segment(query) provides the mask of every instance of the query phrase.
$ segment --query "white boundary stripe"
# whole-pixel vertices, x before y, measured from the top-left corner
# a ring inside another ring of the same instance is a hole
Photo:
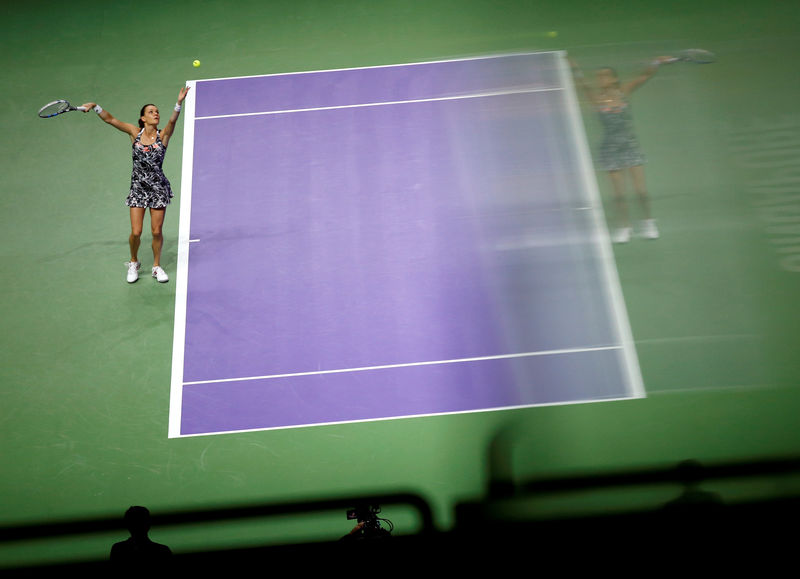
[[[500,407],[469,410],[453,411],[383,417],[379,418],[370,418],[303,424],[269,427],[264,427],[219,431],[206,432],[180,435],[182,438],[266,431],[325,426],[334,426],[338,425],[385,421],[469,414],[525,409],[525,408],[559,406],[607,402],[631,401],[632,397],[615,397],[613,398],[603,398],[557,402],[549,402],[534,404],[523,404]]]
[[[181,436],[180,432],[182,399],[182,389],[188,284],[188,264],[191,206],[194,138],[195,102],[195,82],[189,81],[186,85],[190,88],[183,105],[184,115],[184,133],[178,245],[176,273],[176,289],[174,327],[168,437],[172,438]]]
[[[567,89],[563,93],[566,103],[566,109],[569,117],[572,140],[577,148],[584,191],[588,192],[589,202],[585,204],[592,207],[591,214],[595,231],[602,234],[592,245],[599,254],[602,273],[605,279],[606,293],[609,302],[608,306],[614,317],[618,338],[622,348],[621,353],[627,376],[627,385],[631,390],[632,396],[641,398],[646,396],[633,338],[606,223],[602,208],[602,202],[594,172],[593,165],[572,78],[565,51],[560,51],[559,56],[559,75],[563,86]]]
[[[431,102],[448,101],[470,99],[518,94],[558,91],[564,90],[563,87],[546,87],[542,88],[515,89],[458,95],[394,101],[363,103],[295,109],[238,113],[197,117],[196,120],[203,120],[268,115],[272,115],[319,111],[346,109],[384,106]]]
[[[533,52],[513,52],[485,55],[480,55],[448,58],[429,61],[422,61],[355,67],[349,67],[330,69],[321,69],[302,71],[293,71],[254,75],[247,75],[231,77],[224,77],[204,79],[196,79],[191,83],[210,82],[281,76],[289,76],[309,74],[343,72],[347,71],[380,69],[384,68],[421,66],[459,62],[463,62],[520,56],[520,57],[537,55],[558,54],[558,51],[537,51]]]
[[[509,354],[442,360],[402,363],[351,368],[311,371],[280,374],[205,380],[184,382],[183,385],[192,385],[260,380],[293,377],[359,372],[377,370],[435,365],[453,364],[458,363],[542,356],[592,352],[599,351],[618,350],[622,346],[596,346],[598,347],[577,348],[532,352]]]

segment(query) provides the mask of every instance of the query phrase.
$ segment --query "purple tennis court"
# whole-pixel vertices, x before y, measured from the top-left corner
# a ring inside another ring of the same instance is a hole
[[[644,392],[578,108],[563,53],[550,52],[353,69],[195,81],[186,102],[185,130],[169,436],[173,437],[643,397]]]

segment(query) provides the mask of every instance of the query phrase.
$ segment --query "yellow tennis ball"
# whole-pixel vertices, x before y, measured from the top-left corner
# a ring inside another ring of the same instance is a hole
[[[556,31],[549,31],[548,33],[547,31],[547,36],[551,38],[554,38],[558,36],[558,32]]]
[[[192,63],[195,68],[199,67],[201,64],[200,60],[194,60],[193,63]]]

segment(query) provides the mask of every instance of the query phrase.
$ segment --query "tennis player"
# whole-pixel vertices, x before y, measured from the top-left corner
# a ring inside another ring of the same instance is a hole
[[[130,209],[131,233],[129,237],[130,261],[125,263],[127,270],[127,283],[134,283],[138,278],[141,264],[138,257],[145,213],[149,208],[151,224],[153,260],[152,275],[158,282],[166,282],[170,279],[159,263],[163,244],[162,230],[166,208],[173,196],[170,184],[163,172],[162,167],[167,147],[180,113],[182,103],[187,95],[189,88],[184,86],[179,93],[176,105],[165,127],[159,131],[160,112],[155,104],[147,104],[141,108],[138,127],[119,120],[94,102],[82,104],[86,112],[93,109],[104,122],[129,135],[132,145],[133,165],[130,192],[125,203]]]
[[[616,243],[626,243],[631,239],[632,227],[626,197],[626,177],[630,178],[637,197],[641,215],[640,235],[647,239],[658,239],[659,233],[655,219],[652,218],[644,171],[645,158],[634,130],[629,101],[630,95],[654,75],[661,64],[674,61],[673,57],[664,56],[654,59],[646,69],[636,77],[625,83],[621,82],[615,70],[608,67],[596,69],[594,87],[587,84],[576,64],[571,62],[576,80],[599,115],[604,134],[596,159],[599,168],[607,172],[613,187],[616,225],[611,240]]]

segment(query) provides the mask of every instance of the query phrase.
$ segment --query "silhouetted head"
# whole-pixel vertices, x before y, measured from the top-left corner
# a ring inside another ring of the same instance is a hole
[[[141,506],[131,506],[126,512],[124,516],[125,524],[132,536],[146,536],[150,528],[150,514],[148,508]]]
[[[693,459],[689,459],[680,462],[676,467],[677,474],[681,482],[686,486],[696,484],[702,480],[703,476],[703,466],[697,461]]]

